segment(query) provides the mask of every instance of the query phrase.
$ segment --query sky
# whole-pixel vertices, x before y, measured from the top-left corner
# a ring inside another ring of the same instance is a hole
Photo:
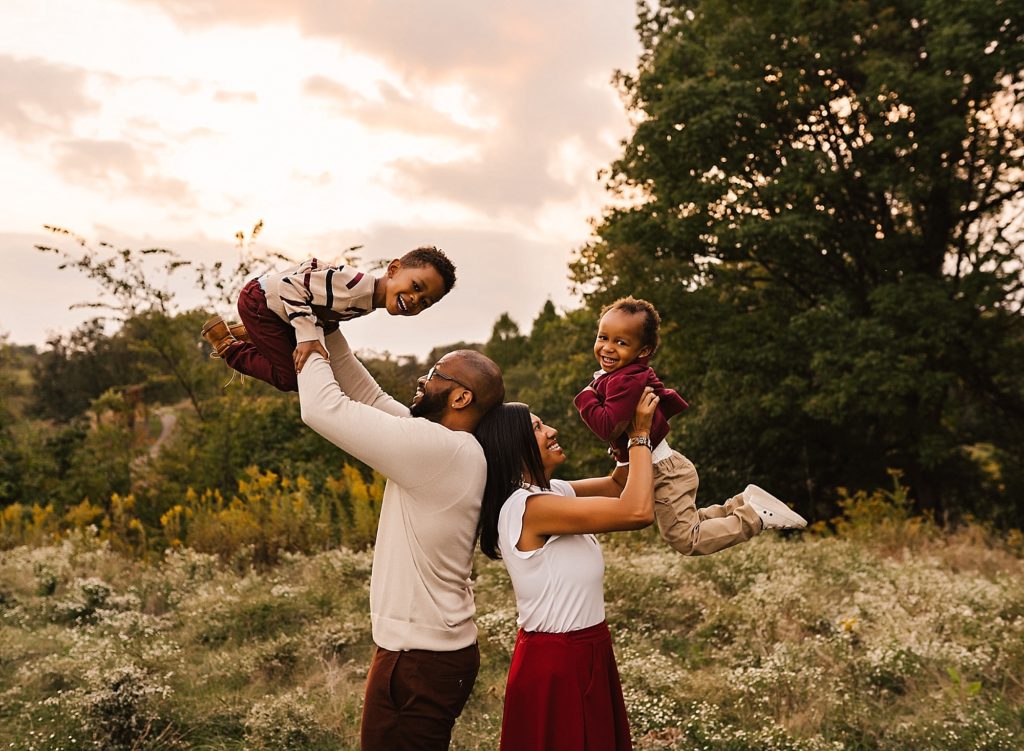
[[[617,157],[631,126],[612,78],[616,69],[633,70],[638,54],[633,0],[520,0],[514,4],[469,0],[29,0],[0,0],[0,167],[4,176],[0,209],[0,256],[3,260],[0,331],[12,343],[42,345],[54,333],[67,333],[90,314],[71,304],[99,299],[104,291],[33,246],[58,242],[42,225],[64,226],[90,240],[136,249],[160,244],[197,261],[236,261],[235,233],[264,220],[257,246],[293,257],[337,258],[355,244],[365,267],[426,243],[444,248],[458,268],[458,283],[446,299],[417,318],[390,317],[383,310],[344,325],[353,347],[421,357],[435,346],[458,341],[486,341],[496,318],[506,311],[525,331],[548,298],[560,309],[575,307],[567,264],[591,234],[591,222],[610,201],[597,174]],[[186,284],[176,297],[186,309],[200,302]]]

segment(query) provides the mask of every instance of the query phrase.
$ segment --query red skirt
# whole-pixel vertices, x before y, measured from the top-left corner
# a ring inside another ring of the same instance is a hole
[[[630,751],[632,747],[628,721],[609,631],[606,622],[585,629],[566,633],[548,633],[519,631],[507,681],[500,748],[505,751]]]

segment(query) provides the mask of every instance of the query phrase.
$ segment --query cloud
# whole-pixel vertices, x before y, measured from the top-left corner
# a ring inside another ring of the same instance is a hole
[[[375,98],[370,98],[338,81],[319,74],[308,77],[303,84],[303,92],[309,96],[328,101],[342,114],[376,131],[387,130],[402,132],[419,136],[427,135],[448,137],[453,139],[464,138],[468,129],[454,121],[451,116],[418,100],[386,82],[378,82]]]
[[[594,160],[593,173],[616,157],[602,135],[608,131],[625,133],[628,125],[610,83],[614,65],[631,68],[640,49],[634,34],[635,12],[632,0],[610,0],[598,4],[588,0],[526,0],[513,4],[482,3],[477,0],[426,3],[415,0],[353,0],[342,4],[307,0],[284,3],[269,0],[161,0],[158,7],[185,26],[293,24],[309,37],[336,41],[345,51],[365,54],[382,63],[397,76],[398,87],[380,86],[377,99],[369,99],[324,71],[314,72],[304,83],[305,93],[332,101],[345,115],[375,128],[439,135],[466,145],[464,161],[438,164],[429,159],[407,159],[392,163],[393,188],[411,196],[426,193],[472,207],[480,213],[517,214],[539,211],[551,201],[568,201],[584,187],[555,167],[563,143],[575,138],[579,152]],[[461,127],[451,116],[441,115],[431,103],[431,93],[446,86],[460,88],[484,127]]]
[[[123,141],[87,139],[73,139],[60,142],[55,145],[56,167],[65,179],[84,186],[106,189],[109,193],[142,196],[185,206],[195,203],[188,184],[178,179],[159,175],[153,167],[154,159],[140,152],[135,146]]]
[[[564,144],[571,139],[578,150],[594,161],[594,167],[584,179],[591,182],[597,169],[608,160],[607,146],[599,142],[599,130],[594,124],[614,122],[618,112],[613,99],[606,93],[580,85],[581,71],[555,68],[530,70],[502,95],[492,99],[495,108],[500,108],[496,127],[479,135],[479,160],[434,165],[426,160],[406,160],[395,164],[396,185],[409,194],[428,192],[462,203],[471,203],[486,212],[513,213],[539,210],[546,202],[570,200],[581,188],[580,175],[558,168]]]
[[[607,58],[608,45],[621,44],[624,38],[631,39],[634,22],[634,3],[629,0],[595,3],[590,0],[523,0],[514,4],[483,3],[478,0],[452,0],[428,4],[419,0],[349,0],[344,3],[325,3],[320,0],[296,0],[286,3],[275,0],[134,0],[138,3],[155,6],[185,27],[207,27],[236,25],[257,26],[275,23],[295,23],[307,36],[343,39],[348,47],[386,61],[393,68],[408,76],[447,77],[455,71],[491,70],[517,64],[543,63],[558,58],[563,65],[571,66]]]
[[[325,170],[317,174],[309,173],[297,170],[293,170],[291,174],[292,178],[300,182],[319,187],[329,186],[333,180],[331,173]]]
[[[249,91],[241,92],[218,90],[214,95],[214,101],[220,103],[228,103],[239,102],[256,104],[259,100],[257,94]]]
[[[166,123],[147,115],[130,117],[125,120],[126,130],[147,141],[155,141],[164,143],[173,142],[183,143],[188,141],[205,139],[218,136],[220,132],[205,125],[192,126],[185,129],[169,129]]]
[[[190,27],[203,27],[235,24],[258,25],[293,18],[292,3],[284,3],[279,0],[137,0],[138,4],[156,6],[183,25]]]
[[[108,287],[72,267],[58,268],[64,259],[60,255],[38,251],[36,245],[66,250],[77,259],[81,250],[74,238],[40,229],[33,233],[0,232],[0,256],[10,268],[16,269],[22,283],[11,285],[0,298],[0,335],[9,334],[9,342],[43,347],[48,339],[56,335],[69,333],[84,322],[97,317],[113,317],[110,310],[103,308],[80,307],[88,303],[116,304],[116,299]],[[154,247],[168,247],[185,260],[207,264],[220,260],[230,269],[237,262],[238,251],[230,240],[218,240],[202,236],[167,241],[153,236],[127,234],[99,225],[83,237],[88,246],[96,250],[101,241],[117,249],[128,248],[137,250]],[[198,289],[191,268],[182,268],[170,277],[156,271],[160,261],[153,261],[154,277],[148,281],[161,286],[172,296],[172,309],[179,312],[206,304],[202,292]],[[100,250],[99,257],[108,257],[108,252]],[[66,227],[76,233],[78,228]]]
[[[20,59],[0,54],[0,129],[20,140],[29,140],[66,128],[76,116],[97,110],[98,104],[84,93],[87,76],[83,70],[35,59]]]
[[[558,305],[571,304],[565,269],[571,253],[589,234],[585,217],[599,212],[602,198],[594,173],[617,156],[616,141],[629,127],[610,82],[614,67],[632,67],[637,51],[633,0],[525,0],[516,4],[441,2],[281,0],[117,0],[118,10],[133,2],[132,21],[116,31],[141,43],[150,54],[141,60],[133,47],[106,58],[85,47],[63,57],[81,68],[34,63],[61,73],[53,88],[78,93],[67,110],[62,96],[36,108],[65,127],[14,155],[40,175],[26,195],[50,196],[50,207],[8,206],[9,227],[30,228],[42,221],[73,222],[85,233],[103,224],[131,234],[157,233],[157,243],[180,249],[187,240],[203,254],[230,236],[238,225],[265,216],[269,227],[260,240],[298,257],[310,251],[341,254],[350,245],[364,244],[368,262],[426,243],[445,247],[459,266],[459,284],[444,305],[412,321],[369,315],[356,346],[422,354],[447,341],[486,339],[497,316],[506,311],[521,323],[529,323],[549,296]],[[17,86],[0,105],[2,113],[31,90]],[[95,105],[85,92],[102,105],[97,117],[79,116]],[[46,293],[42,275],[36,293]]]

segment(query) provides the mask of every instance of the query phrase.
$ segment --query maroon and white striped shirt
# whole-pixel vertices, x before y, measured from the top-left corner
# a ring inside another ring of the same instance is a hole
[[[334,266],[312,258],[284,271],[262,276],[261,283],[266,295],[268,307],[283,320],[295,326],[296,342],[318,340],[317,327],[328,321],[343,321],[365,315],[373,310],[372,300],[376,278],[348,266]]]

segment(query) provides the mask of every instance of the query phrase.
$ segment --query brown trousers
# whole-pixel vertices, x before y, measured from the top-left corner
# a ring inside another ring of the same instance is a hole
[[[733,496],[723,504],[697,508],[695,503],[699,480],[693,462],[674,450],[671,456],[654,465],[654,485],[655,513],[661,535],[672,548],[684,555],[707,555],[748,540],[761,532],[762,523],[756,511],[746,504],[742,495]]]
[[[450,652],[420,650],[392,651],[377,647],[368,675],[361,727],[361,751],[442,751],[448,748],[453,727],[471,693],[480,665],[479,647],[474,644],[466,648]]]

